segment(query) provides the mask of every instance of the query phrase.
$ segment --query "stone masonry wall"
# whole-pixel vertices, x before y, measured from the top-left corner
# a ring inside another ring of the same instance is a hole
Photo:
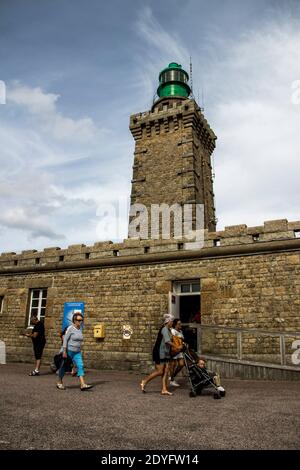
[[[48,291],[45,323],[47,335],[45,359],[49,361],[59,348],[59,338],[64,302],[73,301],[85,301],[84,356],[87,365],[101,368],[144,369],[151,363],[151,350],[162,316],[168,310],[168,294],[172,289],[172,282],[176,280],[200,279],[202,322],[209,325],[215,325],[252,327],[272,330],[293,331],[300,329],[299,301],[300,285],[300,241],[297,237],[300,230],[300,222],[289,222],[282,220],[265,222],[264,226],[248,228],[244,225],[229,227],[219,232],[206,232],[204,248],[197,251],[186,250],[184,245],[175,241],[149,241],[127,240],[120,244],[98,243],[90,247],[76,245],[64,250],[57,248],[48,248],[41,252],[33,250],[16,254],[8,253],[0,255],[0,294],[3,298],[3,307],[0,317],[0,339],[6,342],[8,360],[21,361],[33,361],[31,340],[19,334],[25,329],[28,312],[29,289],[46,287]],[[93,328],[98,322],[106,325],[106,336],[102,341],[93,338]],[[228,336],[213,338],[215,351],[228,349]],[[121,329],[123,324],[130,324],[134,333],[130,340],[123,340]],[[216,240],[220,240],[220,246],[215,246]]]
[[[216,137],[195,101],[188,99],[180,101],[171,98],[167,98],[155,105],[152,111],[132,115],[130,119],[130,129],[136,142],[134,156],[133,173],[131,197],[131,204],[138,203],[144,204],[149,209],[152,204],[196,204],[204,204],[204,227],[215,231],[215,214],[211,163],[210,157],[215,147]]]

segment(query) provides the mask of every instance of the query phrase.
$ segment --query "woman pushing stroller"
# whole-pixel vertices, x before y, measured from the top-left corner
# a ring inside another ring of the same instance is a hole
[[[172,342],[172,338],[171,329],[173,323],[174,317],[170,314],[166,314],[164,317],[164,322],[158,333],[157,339],[153,349],[153,360],[155,364],[155,370],[141,381],[140,385],[142,392],[146,392],[145,388],[148,383],[155,378],[161,376],[162,382],[161,394],[167,396],[171,396],[172,394],[168,389],[168,379],[170,367],[171,355],[170,350]]]

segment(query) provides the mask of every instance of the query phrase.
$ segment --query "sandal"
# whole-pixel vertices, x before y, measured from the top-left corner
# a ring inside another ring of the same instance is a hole
[[[37,371],[34,370],[30,372],[29,375],[30,376],[38,376],[41,374],[39,373],[41,372]]]
[[[142,380],[140,384],[141,391],[144,393],[146,393],[145,386],[145,382]]]
[[[56,385],[57,389],[62,390],[66,390],[66,387],[61,383],[57,383]]]
[[[162,394],[160,395],[164,395],[171,396],[174,394],[168,391],[164,391],[160,393]]]
[[[81,391],[85,391],[89,390],[94,386],[92,385],[85,384],[85,385],[80,387],[81,389]]]

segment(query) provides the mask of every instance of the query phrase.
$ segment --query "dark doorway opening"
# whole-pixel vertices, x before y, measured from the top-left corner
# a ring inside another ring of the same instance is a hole
[[[195,351],[197,351],[198,347],[197,338],[197,327],[191,325],[191,324],[200,323],[201,316],[200,313],[200,295],[181,295],[180,298],[180,319],[183,324],[182,330],[184,335],[185,341],[189,346],[189,347]]]
[[[180,296],[180,319],[182,323],[192,323],[196,322],[195,318],[198,313],[200,310],[200,295],[189,295],[185,296]]]

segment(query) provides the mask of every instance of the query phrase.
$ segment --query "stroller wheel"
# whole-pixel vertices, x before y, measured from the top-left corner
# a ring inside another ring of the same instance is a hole
[[[215,392],[213,395],[213,398],[216,399],[221,399],[221,396],[219,392]]]
[[[197,395],[195,391],[191,390],[193,391],[190,391],[189,395],[192,399],[192,397],[196,397],[196,395]]]

